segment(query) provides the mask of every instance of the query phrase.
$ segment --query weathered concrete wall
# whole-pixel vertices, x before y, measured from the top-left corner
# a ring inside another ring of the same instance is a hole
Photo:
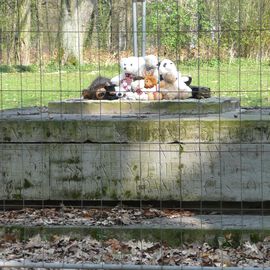
[[[0,199],[150,199],[199,200],[254,201],[269,200],[270,190],[270,155],[270,119],[269,112],[244,113],[239,116],[237,112],[215,116],[193,117],[165,117],[153,116],[146,118],[103,118],[83,117],[79,115],[62,117],[45,113],[38,115],[9,113],[1,114],[0,127],[0,182],[1,186]]]
[[[239,99],[234,99],[227,97],[213,97],[199,100],[198,99],[172,100],[163,100],[151,101],[125,100],[105,101],[107,100],[99,101],[95,100],[75,99],[52,102],[49,102],[48,107],[50,113],[75,114],[102,115],[119,115],[142,114],[169,114],[171,115],[180,113],[185,115],[198,114],[221,113],[238,109],[240,105]]]
[[[269,165],[270,157],[267,153],[270,147],[257,144],[231,145],[204,144],[200,146],[193,144],[182,145],[176,144],[169,145],[165,144],[155,145],[149,144],[135,145],[99,144],[26,144],[20,145],[6,144],[1,147],[1,156],[2,190],[1,199],[134,199],[216,200],[226,200],[237,201],[241,199],[246,200],[256,200],[267,199],[270,192],[270,185],[268,178],[270,171]]]

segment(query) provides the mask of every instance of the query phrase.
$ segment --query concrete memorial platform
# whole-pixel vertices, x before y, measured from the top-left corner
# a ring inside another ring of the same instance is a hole
[[[244,111],[239,108],[232,111],[217,114],[191,115],[182,114],[106,115],[76,114],[54,114],[49,106],[49,113],[45,107],[41,110],[37,108],[2,111],[0,115],[0,158],[1,186],[0,199],[66,199],[113,200],[117,199],[130,200],[151,199],[155,200],[212,201],[256,201],[269,200],[270,192],[269,178],[270,170],[269,164],[270,120],[269,110],[256,110]]]
[[[105,115],[118,115],[141,114],[192,114],[199,114],[220,113],[234,110],[240,107],[239,100],[225,97],[217,98],[219,97],[213,97],[205,99],[168,100],[155,101],[121,100],[109,101],[105,100],[101,101],[96,100],[74,99],[53,102],[49,102],[48,107],[50,113],[75,114]]]

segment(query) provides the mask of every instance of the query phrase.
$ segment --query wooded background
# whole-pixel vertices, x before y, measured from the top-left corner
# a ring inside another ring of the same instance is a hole
[[[132,0],[0,0],[0,63],[7,65],[18,64],[23,65],[48,63],[54,61],[61,64],[77,64],[90,63],[97,52],[99,55],[106,54],[111,56],[112,61],[117,61],[122,52],[132,52]],[[147,47],[148,53],[157,53],[161,55],[173,55],[179,60],[196,59],[208,60],[213,59],[233,59],[239,57],[268,60],[270,55],[270,0],[147,0]],[[141,23],[141,4],[138,4],[139,30]]]

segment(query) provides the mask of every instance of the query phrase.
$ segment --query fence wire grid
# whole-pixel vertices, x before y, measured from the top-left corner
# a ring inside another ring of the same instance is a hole
[[[270,269],[269,163],[270,119],[269,99],[270,81],[270,0],[264,0],[47,0],[0,0],[0,265],[0,269],[125,269],[129,270],[224,269]]]

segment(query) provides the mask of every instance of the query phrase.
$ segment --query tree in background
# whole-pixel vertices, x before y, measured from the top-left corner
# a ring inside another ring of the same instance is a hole
[[[130,0],[112,0],[111,3],[111,30],[110,51],[118,52],[119,51],[130,49],[132,29],[131,21],[132,17],[131,6],[132,1]]]
[[[0,48],[0,58],[2,64],[16,64],[27,65],[31,63],[47,63],[52,61],[62,64],[82,64],[85,59],[92,61],[91,56],[87,57],[87,52],[110,53],[117,60],[121,51],[130,51],[132,42],[132,0],[0,0]],[[270,59],[270,42],[270,0],[147,0],[147,47],[152,51],[176,56],[183,60],[188,59],[231,59],[242,57],[257,59]]]
[[[30,63],[30,59],[31,37],[31,0],[17,0],[16,3],[15,7],[16,13],[16,21],[15,40],[15,44],[16,60],[18,64],[23,65],[29,65]]]
[[[91,17],[97,2],[96,0],[61,0],[61,12],[59,28],[59,37],[61,38],[62,44],[59,44],[62,50],[61,61],[64,65],[68,60],[75,63],[83,63],[83,46],[87,31],[86,30],[88,26]]]

